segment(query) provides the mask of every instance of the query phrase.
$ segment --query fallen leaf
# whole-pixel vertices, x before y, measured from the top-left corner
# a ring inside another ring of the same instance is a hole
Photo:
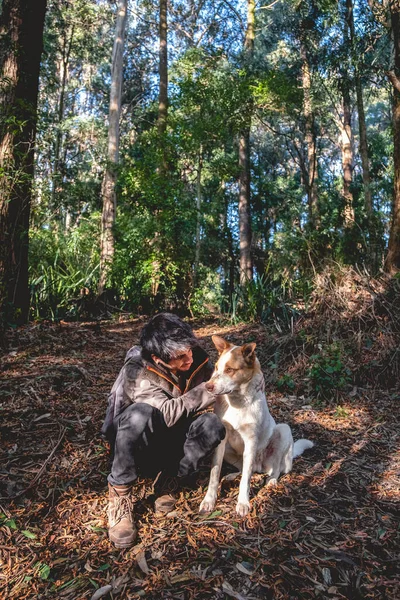
[[[91,600],[98,600],[103,597],[107,595],[113,589],[111,585],[107,585],[100,588],[95,592],[91,598]]]

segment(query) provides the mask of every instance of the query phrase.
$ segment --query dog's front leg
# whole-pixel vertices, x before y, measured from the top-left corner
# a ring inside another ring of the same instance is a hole
[[[238,499],[236,507],[236,511],[242,518],[248,514],[250,507],[249,497],[251,476],[252,476],[256,450],[256,440],[252,437],[245,439],[244,446],[242,476],[240,483]]]
[[[221,442],[213,454],[210,477],[209,483],[206,495],[200,505],[199,513],[207,513],[212,512],[215,506],[219,483],[220,474],[224,455],[227,437],[227,436]]]

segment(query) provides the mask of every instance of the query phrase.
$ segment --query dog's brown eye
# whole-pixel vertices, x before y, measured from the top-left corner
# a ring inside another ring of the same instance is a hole
[[[235,369],[229,367],[228,366],[225,370],[226,373],[231,374],[235,372]]]

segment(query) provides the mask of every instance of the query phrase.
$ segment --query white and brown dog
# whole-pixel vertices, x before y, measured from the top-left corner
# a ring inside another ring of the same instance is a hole
[[[242,517],[248,513],[250,507],[249,500],[250,480],[254,472],[265,473],[270,476],[267,485],[275,485],[281,472],[287,473],[291,471],[293,458],[300,455],[307,449],[313,447],[313,442],[305,439],[300,439],[294,443],[290,427],[286,424],[277,425],[269,412],[265,394],[265,384],[259,361],[255,354],[256,343],[252,343],[236,346],[216,335],[212,339],[220,355],[212,377],[206,385],[207,390],[216,396],[215,411],[222,421],[226,429],[226,436],[216,449],[213,457],[209,484],[207,492],[200,506],[200,513],[210,513],[215,507],[222,463],[224,459],[242,472],[236,511]]]

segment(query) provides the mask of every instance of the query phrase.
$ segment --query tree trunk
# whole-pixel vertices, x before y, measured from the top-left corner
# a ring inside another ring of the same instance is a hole
[[[114,256],[114,236],[113,227],[115,222],[116,208],[116,191],[117,169],[119,158],[119,123],[121,108],[121,102],[123,71],[123,58],[124,40],[127,11],[127,0],[119,0],[116,21],[116,29],[112,59],[111,83],[109,117],[107,165],[102,187],[103,203],[100,258],[100,273],[98,291],[100,296],[106,287]]]
[[[343,119],[340,127],[341,131],[341,144],[342,158],[343,180],[343,189],[344,205],[343,216],[345,229],[352,229],[355,219],[353,199],[353,195],[351,190],[353,171],[353,137],[351,121],[351,106],[350,83],[348,74],[342,71],[341,76]],[[343,34],[344,44],[347,48],[349,44],[349,25],[346,18],[343,27]]]
[[[367,135],[362,86],[360,77],[358,73],[356,73],[356,84],[357,106],[359,126],[359,147],[362,165],[362,174],[364,194],[364,206],[365,212],[370,221],[371,217],[372,219],[373,211],[370,171],[369,166],[369,159]]]
[[[168,193],[166,185],[168,167],[166,141],[165,136],[167,129],[168,107],[168,6],[167,0],[159,0],[159,86],[158,109],[158,129],[161,158],[160,164],[157,170],[159,185],[160,204],[163,206],[167,199]],[[157,208],[154,209],[155,231],[151,245],[156,256],[152,262],[151,291],[154,301],[159,291],[161,279],[162,265],[158,257],[161,253],[161,236],[158,216],[161,211]]]
[[[240,284],[242,287],[253,278],[253,264],[251,250],[252,233],[251,226],[250,193],[251,188],[250,159],[250,140],[251,118],[251,110],[250,108],[246,124],[239,138],[239,167],[240,171],[239,178],[239,235],[240,265]],[[253,60],[254,52],[255,22],[255,0],[248,0],[247,15],[247,27],[244,46],[245,52],[245,60],[247,68],[251,68]]]
[[[193,273],[193,284],[195,288],[198,281],[198,273],[200,262],[201,236],[201,215],[202,193],[201,183],[202,171],[202,148],[201,145],[199,150],[198,165],[196,183],[196,236],[195,257]]]
[[[63,43],[61,51],[61,57],[59,71],[60,88],[57,115],[57,130],[54,151],[54,166],[52,176],[52,202],[53,210],[56,209],[59,213],[58,196],[62,188],[63,168],[64,162],[61,157],[62,151],[63,141],[62,122],[64,118],[65,99],[68,76],[68,69],[75,28],[73,23],[70,34],[67,40],[67,31],[63,31]]]
[[[239,142],[239,164],[240,168],[239,185],[239,242],[240,256],[239,260],[240,264],[240,285],[243,286],[253,278],[253,267],[251,251],[252,232],[251,227],[250,198],[250,160],[249,156],[250,152],[250,134],[249,129],[245,129],[240,137]]]
[[[168,100],[168,66],[167,21],[167,0],[160,0],[159,11],[159,101],[158,124],[158,129],[161,140],[165,133],[167,128]]]
[[[362,174],[364,193],[364,208],[370,224],[373,213],[371,186],[368,149],[367,133],[362,86],[358,62],[358,58],[356,55],[356,47],[353,6],[353,0],[346,0],[346,18],[350,33],[350,39],[354,63],[355,73],[355,81],[357,104],[359,131],[359,147],[362,164]]]
[[[3,0],[0,18],[0,168],[1,173],[0,182],[0,312],[3,320],[11,319],[21,323],[26,322],[29,316],[28,259],[29,224],[34,166],[34,148],[37,118],[37,107],[40,61],[43,44],[43,32],[46,7],[46,0]]]
[[[343,180],[343,186],[344,208],[343,215],[345,228],[350,229],[354,224],[354,218],[353,195],[351,190],[353,167],[353,143],[351,121],[350,91],[347,81],[343,81],[342,89],[343,101],[343,120],[341,124],[341,144],[342,158]]]
[[[300,51],[302,62],[302,82],[304,98],[303,99],[303,107],[305,122],[305,139],[307,150],[307,165],[306,182],[305,180],[308,202],[308,206],[309,222],[312,228],[318,227],[320,223],[318,201],[318,169],[314,115],[312,107],[311,90],[311,75],[308,55],[304,39],[305,33],[302,27],[300,46]]]
[[[388,75],[393,85],[393,121],[394,143],[394,178],[393,201],[392,217],[387,257],[385,263],[385,270],[393,275],[400,270],[400,5],[398,1],[392,0],[390,3],[391,29],[393,49],[394,64]]]

